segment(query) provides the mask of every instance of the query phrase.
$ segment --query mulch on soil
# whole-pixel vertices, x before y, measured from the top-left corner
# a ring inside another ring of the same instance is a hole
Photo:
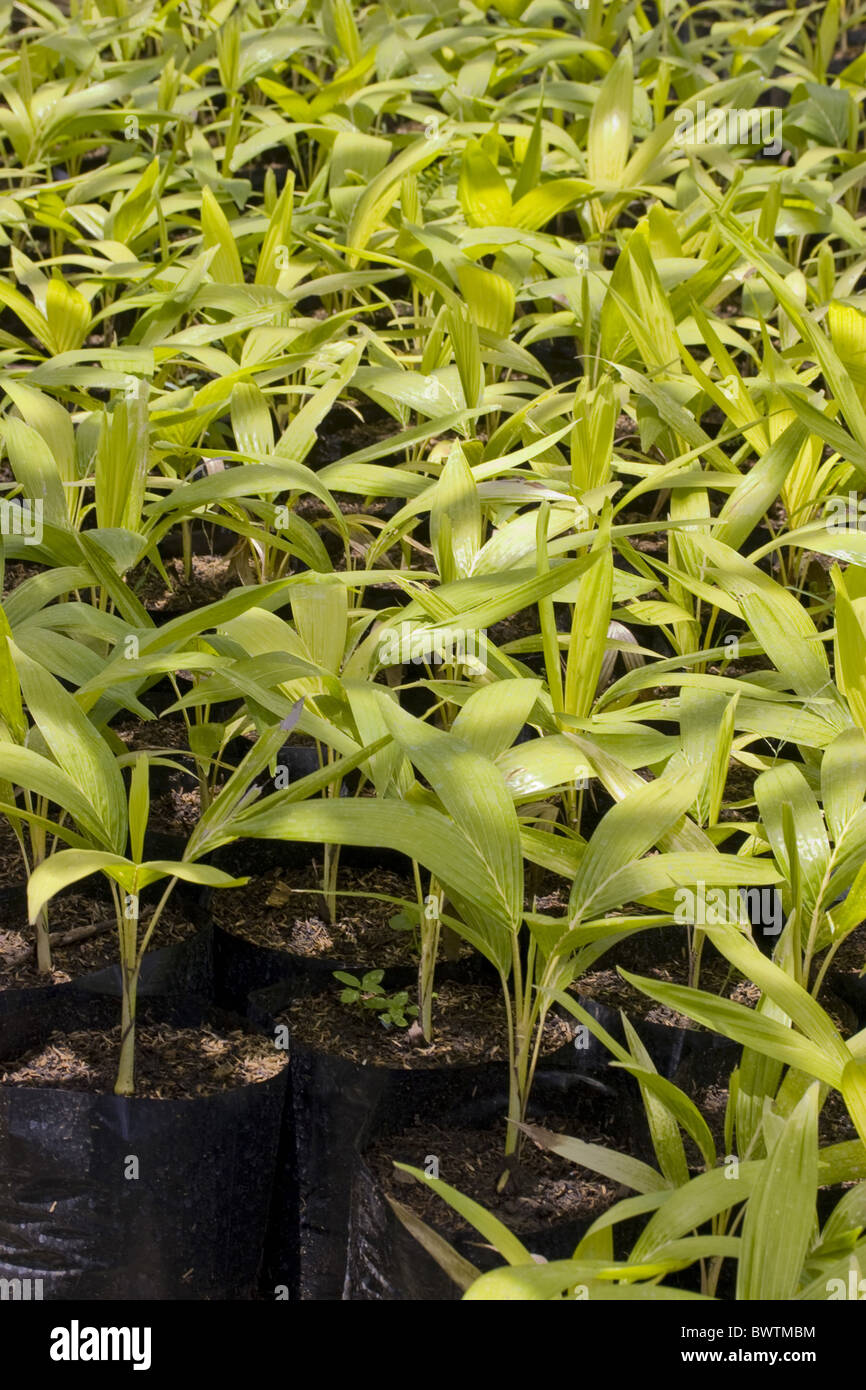
[[[591,998],[610,1008],[626,1011],[632,1020],[672,1027],[696,1029],[701,1026],[683,1014],[644,995],[620,976],[614,966],[587,972],[572,987],[572,991]],[[760,997],[760,989],[724,964],[715,961],[702,963],[699,983],[701,989],[752,1008],[756,1005]],[[688,983],[686,970],[654,963],[636,967],[630,963],[628,969],[662,983],[684,985]]]
[[[503,1193],[497,1192],[497,1184],[504,1170],[505,1124],[499,1124],[490,1129],[446,1129],[429,1123],[417,1123],[412,1128],[380,1140],[365,1152],[365,1161],[386,1193],[408,1206],[425,1221],[452,1238],[472,1230],[434,1191],[392,1166],[399,1161],[424,1170],[431,1155],[438,1159],[438,1177],[480,1204],[517,1233],[536,1231],[546,1224],[579,1220],[591,1223],[621,1197],[627,1195],[627,1190],[609,1179],[578,1166],[526,1139],[518,1171],[512,1174]],[[580,1133],[580,1139],[614,1149],[623,1148],[622,1136],[613,1117],[607,1124],[595,1117]],[[554,1115],[545,1117],[540,1123],[546,1130],[567,1134],[574,1123]]]
[[[403,911],[399,903],[380,901],[372,897],[355,897],[352,892],[384,895],[416,903],[415,884],[394,873],[378,868],[364,873],[342,869],[338,878],[337,921],[329,922],[319,876],[312,866],[300,870],[272,869],[239,890],[224,890],[213,897],[213,919],[222,927],[252,944],[311,958],[333,957],[335,961],[350,961],[361,970],[413,963],[417,958],[412,931],[391,926],[391,919]],[[469,954],[469,947],[463,947],[460,954]]]
[[[51,906],[50,927],[53,934],[89,927],[102,927],[98,934],[68,944],[52,946],[53,971],[47,974],[38,972],[33,954],[34,940],[31,929],[14,927],[7,923],[0,924],[0,989],[28,988],[62,983],[118,963],[119,951],[114,914],[111,903],[96,901],[85,894],[76,894],[67,898],[58,898]],[[189,940],[199,929],[181,907],[168,901],[147,948],[151,951]],[[139,939],[145,934],[149,914],[144,912],[139,923]]]
[[[367,1064],[414,1069],[507,1060],[507,1036],[504,1003],[499,990],[488,986],[447,980],[437,984],[433,1008],[434,1041],[428,1046],[409,1029],[383,1028],[374,1011],[339,1002],[340,985],[334,981],[334,989],[295,1000],[277,1021],[288,1024],[291,1038],[324,1052]],[[546,1055],[569,1043],[575,1034],[572,1023],[550,1013],[545,1026],[542,1052]]]
[[[287,1055],[262,1036],[236,1030],[220,1033],[210,1027],[180,1028],[164,1023],[142,1024],[136,1030],[135,1097],[153,1099],[196,1099],[269,1079],[287,1065]],[[68,1033],[54,1032],[50,1038],[0,1073],[0,1084],[86,1092],[96,1094],[113,1092],[120,1046],[120,1026],[107,1030],[76,1030]]]

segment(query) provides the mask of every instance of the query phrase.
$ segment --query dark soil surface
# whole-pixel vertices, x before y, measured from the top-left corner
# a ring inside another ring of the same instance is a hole
[[[505,1124],[489,1129],[445,1129],[429,1123],[419,1123],[399,1134],[380,1140],[365,1153],[365,1160],[385,1192],[411,1208],[426,1222],[451,1239],[472,1229],[434,1191],[393,1167],[395,1162],[407,1163],[423,1171],[430,1155],[438,1158],[438,1176],[462,1194],[478,1202],[517,1234],[536,1232],[546,1224],[570,1221],[591,1223],[620,1198],[630,1194],[623,1186],[578,1166],[526,1139],[518,1172],[512,1174],[503,1192],[497,1192],[497,1184],[504,1170]],[[582,1140],[614,1149],[623,1149],[621,1127],[612,1115],[609,1123],[596,1119],[579,1134]],[[553,1115],[544,1117],[540,1127],[556,1133],[568,1133],[573,1123]]]
[[[136,1041],[136,1097],[154,1099],[195,1099],[265,1080],[278,1073],[287,1062],[286,1055],[264,1037],[235,1030],[223,1034],[208,1027],[178,1028],[164,1023],[138,1026]],[[50,1038],[0,1073],[0,1084],[109,1094],[114,1088],[120,1044],[120,1026],[109,1031],[85,1030],[52,1034]]]
[[[118,720],[113,726],[114,731],[131,751],[172,750],[167,756],[183,752],[191,762],[186,726],[181,715],[177,714],[144,722],[133,716]]]
[[[699,1026],[684,1015],[651,999],[634,988],[612,966],[592,971],[581,977],[572,988],[577,992],[611,1008],[625,1011],[631,1019],[674,1027],[695,1028]],[[752,983],[745,980],[723,962],[702,962],[699,983],[702,990],[729,998],[748,1007],[754,1007],[760,997],[760,991]],[[688,984],[687,970],[674,963],[670,966],[648,963],[642,966],[629,965],[629,969],[661,983]]]
[[[29,929],[0,925],[0,990],[62,983],[114,964],[119,958],[115,917],[110,903],[96,901],[83,894],[77,894],[54,903],[50,919],[51,931],[59,934],[91,926],[100,929],[94,935],[68,944],[52,946],[53,971],[49,974],[38,973],[33,954],[33,935]],[[149,951],[179,943],[193,936],[198,929],[182,909],[169,901],[148,946]],[[149,915],[145,910],[139,923],[139,940],[146,930]]]
[[[292,1038],[325,1052],[372,1065],[415,1069],[506,1060],[507,1056],[507,1035],[504,1005],[500,990],[483,985],[443,980],[437,986],[433,1009],[434,1043],[426,1045],[416,1029],[383,1028],[375,1012],[360,1005],[343,1004],[340,999],[341,986],[335,981],[333,990],[295,1000],[277,1021],[288,1024]],[[571,1041],[574,1030],[568,1021],[549,1014],[545,1028],[543,1050],[546,1055]]]
[[[312,958],[332,957],[336,960],[351,960],[361,969],[386,968],[393,965],[410,963],[417,956],[412,932],[391,927],[391,919],[402,911],[400,904],[354,894],[384,894],[416,903],[415,884],[383,869],[339,873],[338,920],[330,923],[318,875],[312,867],[299,870],[273,869],[238,890],[226,889],[213,896],[213,917],[220,926],[256,945]]]
[[[182,559],[170,560],[164,565],[173,587],[168,591],[159,573],[149,565],[132,576],[131,583],[148,612],[154,616],[161,615],[172,617],[212,603],[221,597],[238,582],[230,575],[230,562],[227,556],[206,554],[192,556],[190,579],[185,578]]]

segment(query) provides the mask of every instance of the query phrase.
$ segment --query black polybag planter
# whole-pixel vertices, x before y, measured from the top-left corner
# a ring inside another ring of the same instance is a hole
[[[356,1062],[290,1038],[291,1083],[281,1142],[263,1286],[268,1291],[287,1285],[291,1297],[307,1301],[340,1301],[345,1278],[352,1181],[359,1153],[370,1140],[408,1125],[418,1113],[456,1116],[476,1112],[480,1100],[493,1114],[504,1115],[508,1101],[507,1064],[501,1061],[411,1069]],[[299,992],[289,983],[256,993],[250,1000],[250,1020],[265,1031],[273,1032],[275,1018]],[[584,1084],[584,1078],[554,1068],[558,1053],[544,1060],[537,1075],[539,1080],[550,1072],[550,1084],[561,1094]],[[389,971],[385,982],[389,989],[406,987],[409,982],[405,971]]]
[[[196,996],[210,1000],[214,991],[214,930],[212,925],[207,925],[185,940],[145,953],[142,961],[138,993],[140,999],[179,996]],[[121,966],[116,963],[57,985],[20,987],[0,990],[0,1044],[3,1040],[6,1019],[24,1010],[40,1007],[42,1000],[50,1001],[59,995],[72,994],[106,996],[119,1001],[122,994]]]
[[[626,937],[619,943],[616,963],[626,969],[641,973],[645,964],[670,965],[672,961],[686,960],[687,944],[686,927],[678,924],[667,924],[643,930]],[[601,963],[607,963],[603,957]]]
[[[463,1293],[402,1223],[388,1202],[381,1181],[368,1165],[362,1153],[356,1161],[353,1180],[343,1299],[347,1301],[459,1301]],[[624,1090],[620,1076],[611,1078],[618,1088],[588,1079],[572,1088],[572,1132],[580,1134],[580,1112],[583,1106],[600,1103],[617,1106],[624,1134],[637,1135],[642,1128],[631,1094]],[[569,1259],[594,1218],[569,1217],[560,1221],[547,1222],[530,1232],[521,1231],[518,1236],[530,1253],[549,1260]],[[475,1230],[456,1235],[440,1230],[455,1250],[483,1272],[505,1263],[495,1251],[486,1248],[483,1238]],[[445,1122],[460,1127],[476,1124],[485,1129],[493,1116],[485,1104],[471,1104],[455,1114],[448,1115]],[[538,1077],[530,1099],[530,1115],[550,1104],[561,1106],[563,1097],[554,1093],[544,1073]],[[394,1135],[395,1154],[399,1154],[399,1135]]]
[[[827,984],[837,997],[853,1011],[861,1028],[866,1024],[866,977],[852,971],[830,970],[827,979]]]
[[[214,1000],[218,1006],[244,1015],[261,1009],[261,1004],[252,1002],[259,996],[282,985],[287,999],[334,986],[334,972],[340,970],[361,974],[373,967],[369,964],[361,964],[348,956],[314,956],[259,946],[216,925],[213,932],[214,970]],[[492,977],[482,957],[473,955],[453,961],[443,960],[437,964],[436,979],[457,979],[480,983]],[[416,989],[418,975],[418,963],[388,967],[388,976],[394,988]]]
[[[216,923],[214,927],[214,999],[219,1006],[245,1013],[251,995],[282,983],[299,985],[303,992],[312,985],[319,987],[331,983],[334,970],[358,970],[357,961],[339,955],[319,957],[258,945]],[[233,874],[241,874],[249,869],[250,856],[254,854],[257,872],[278,867],[293,870],[307,869],[315,862],[322,864],[323,846],[304,842],[237,841],[214,856],[218,866]],[[409,872],[410,861],[404,856],[385,848],[373,850],[345,845],[340,852],[340,866],[352,869]],[[264,863],[258,858],[264,850]]]
[[[140,999],[152,996],[193,995],[210,999],[214,993],[214,930],[207,907],[207,899],[198,886],[180,882],[175,887],[173,900],[197,931],[183,940],[147,951],[142,960],[138,991]],[[108,995],[120,999],[122,992],[121,968],[118,962],[89,971],[58,985],[14,987],[0,990],[0,1020],[21,1009],[37,1005],[46,992],[67,991]],[[26,884],[16,884],[0,890],[0,914],[27,921]],[[184,842],[161,832],[150,832],[147,841],[147,852],[151,858],[181,858]],[[153,885],[141,895],[145,903],[155,901]],[[107,939],[117,942],[116,928],[110,926]]]
[[[726,1075],[735,1063],[740,1046],[725,1037],[707,1030],[654,1023],[639,1018],[632,1021],[658,1072],[668,1079],[674,1078],[683,1063],[696,1054],[706,1058],[707,1071],[717,1069],[719,1076]],[[595,999],[578,993],[577,1002],[588,1013],[622,1046],[627,1044],[619,1012]],[[593,1071],[605,1067],[611,1060],[611,1054],[601,1041],[587,1029],[585,1050],[575,1050],[574,1056],[568,1055],[572,1065]]]
[[[214,989],[214,927],[207,924],[185,940],[146,953],[142,959],[138,993],[140,998],[178,995],[183,996],[192,995],[210,999]],[[76,978],[70,983],[73,989],[81,992],[107,995],[119,999],[122,993],[121,966],[117,963]]]
[[[275,869],[298,871],[315,866],[321,869],[324,858],[324,847],[322,843],[245,838],[213,851],[208,861],[226,872],[237,875],[248,873],[251,854],[255,857],[257,872],[262,873]],[[367,870],[377,868],[404,875],[408,879],[411,875],[411,860],[400,852],[379,846],[375,850],[349,845],[339,846],[339,869]]]
[[[342,962],[304,957],[294,953],[260,946],[216,925],[213,934],[214,960],[214,995],[217,1005],[243,1014],[247,1012],[251,995],[275,986],[295,981],[301,984],[309,977],[332,978],[332,970],[343,968]]]
[[[354,1176],[343,1301],[460,1301],[462,1292],[405,1227],[387,1202],[380,1184],[360,1157]],[[564,1221],[520,1237],[530,1251],[549,1260],[570,1258],[589,1225],[588,1221]],[[483,1237],[474,1232],[471,1236],[451,1237],[449,1243],[483,1272],[502,1263],[495,1253],[479,1250]]]
[[[25,925],[28,921],[27,904],[27,887],[26,882],[17,882],[10,884],[6,884],[0,887],[0,919],[5,927],[18,922]]]
[[[254,1296],[262,1256],[288,1068],[270,1079],[194,1100],[157,1100],[0,1085],[0,1277],[41,1279],[44,1299],[141,1300],[245,1299]],[[54,1031],[117,1023],[118,1003],[64,992],[6,1020],[0,1059],[10,1061]],[[201,1001],[160,1001],[139,1008],[139,1022],[158,1019],[189,1026],[209,1021],[237,1026],[239,1020],[221,1017]],[[138,1159],[138,1178],[125,1177],[132,1156]]]
[[[25,987],[0,990],[0,1049],[5,1035],[7,1018],[13,1018],[23,1010],[49,1007],[53,998],[72,992],[72,983],[63,983],[54,985]]]

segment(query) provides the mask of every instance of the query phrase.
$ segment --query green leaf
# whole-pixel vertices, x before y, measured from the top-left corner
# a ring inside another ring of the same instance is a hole
[[[627,1071],[639,1081],[642,1089],[649,1092],[660,1101],[694,1142],[700,1151],[707,1168],[712,1168],[716,1162],[715,1145],[708,1125],[692,1101],[672,1082],[646,1066],[620,1064],[621,1068]]]
[[[127,835],[127,807],[122,775],[104,740],[87,718],[74,698],[40,665],[11,643],[23,694],[30,712],[54,758],[78,790],[92,805],[102,844],[117,853],[125,852]]]
[[[841,1092],[850,1115],[864,1144],[866,1144],[866,1061],[858,1057],[848,1062],[843,1070],[841,1081]]]
[[[808,429],[796,421],[789,425],[729,496],[718,516],[715,535],[718,540],[734,549],[740,548],[772,506],[796,460],[802,446],[808,437]]]
[[[147,219],[154,211],[154,192],[160,171],[159,158],[154,158],[146,168],[137,183],[129,193],[124,196],[119,196],[111,220],[111,237],[121,244],[129,244],[143,227]]]
[[[797,1293],[804,1261],[811,1240],[814,1223],[818,1176],[818,1086],[812,1085],[782,1127],[761,1168],[746,1210],[742,1233],[742,1247],[738,1266],[736,1300],[791,1300]]]
[[[791,807],[796,851],[797,868],[802,880],[805,902],[810,911],[818,902],[824,889],[830,854],[830,848],[822,816],[816,799],[800,770],[793,763],[785,763],[762,774],[756,779],[754,788],[763,824],[777,861],[787,876],[792,880],[795,866],[791,864],[783,828],[783,810],[786,803]]]
[[[28,881],[28,908],[30,924],[35,923],[43,907],[58,893],[72,884],[97,872],[105,872],[122,884],[127,892],[132,892],[136,866],[123,856],[92,850],[80,850],[70,849],[58,851],[44,859],[32,872]]]
[[[274,437],[273,424],[267,400],[260,388],[254,382],[237,382],[232,390],[231,403],[231,420],[238,451],[252,457],[272,454],[274,450]]]
[[[383,704],[386,721],[393,736],[436,793],[462,838],[486,868],[486,875],[497,887],[499,919],[513,930],[517,929],[523,913],[523,868],[517,815],[499,769],[452,734],[446,734],[415,718],[389,701]]]
[[[511,747],[529,717],[541,691],[541,681],[529,678],[516,678],[491,683],[474,690],[458,713],[452,726],[453,735],[464,741],[485,758],[494,759]]]
[[[503,920],[502,888],[461,829],[431,807],[410,804],[403,801],[341,800],[288,804],[277,795],[265,809],[238,816],[232,832],[243,837],[268,838],[317,843],[367,845],[374,848],[386,844],[420,862],[439,880],[464,918],[463,933],[502,972],[508,973],[512,963],[511,930]]]
[[[204,248],[216,248],[216,253],[210,263],[210,274],[218,284],[243,284],[243,272],[236,242],[227,219],[210,188],[205,186],[202,190],[201,222]]]
[[[67,502],[59,467],[46,442],[37,431],[14,417],[8,415],[3,422],[3,429],[9,461],[16,481],[22,485],[22,502],[42,506],[45,520],[63,529],[68,526]]]
[[[487,330],[498,338],[507,338],[512,328],[515,306],[515,294],[513,286],[505,277],[473,262],[467,261],[458,263],[456,272],[459,285],[473,320],[478,327]]]
[[[508,186],[479,141],[470,141],[465,148],[461,165],[458,186],[458,198],[468,224],[473,227],[508,226],[510,220],[512,201]]]
[[[800,1069],[832,1086],[838,1087],[841,1077],[841,1064],[815,1044],[794,1031],[743,1006],[688,987],[665,984],[621,971],[625,979],[650,997],[739,1043],[772,1057],[783,1063]]]
[[[846,581],[838,567],[834,566],[831,575],[836,590],[836,621],[835,646],[837,679],[839,686],[846,698],[853,718],[862,730],[866,730],[866,632],[848,592]]]
[[[587,140],[587,166],[590,179],[594,182],[610,185],[619,184],[628,161],[632,132],[632,105],[634,86],[634,72],[631,45],[626,43],[601,85],[592,109]]]
[[[54,803],[73,819],[81,830],[91,840],[101,844],[105,833],[88,793],[81,791],[73,780],[56,763],[30,749],[9,743],[0,743],[3,779],[14,786],[26,789]]]
[[[557,1134],[537,1126],[527,1124],[520,1126],[526,1134],[542,1147],[594,1172],[641,1193],[667,1191],[669,1186],[664,1177],[653,1168],[629,1155],[618,1153],[602,1145],[592,1144],[579,1139]]]
[[[395,1163],[395,1167],[410,1174],[423,1185],[431,1189],[441,1197],[469,1224],[482,1235],[509,1264],[515,1265],[532,1264],[532,1256],[523,1244],[495,1217],[478,1204],[441,1180],[427,1175],[423,1171],[403,1163]]]
[[[581,579],[573,611],[567,661],[564,694],[564,711],[580,719],[586,718],[593,704],[606,650],[613,592],[613,558],[609,532],[609,520],[605,521],[599,528],[591,553],[598,555],[598,561]]]
[[[590,839],[573,884],[569,907],[571,917],[584,917],[595,910],[605,888],[626,864],[637,859],[662,838],[681,818],[685,810],[693,801],[702,781],[703,770],[688,769],[672,776],[668,775],[640,785],[607,813]]]
[[[455,1250],[442,1236],[426,1223],[409,1207],[388,1196],[386,1199],[395,1214],[404,1226],[461,1290],[466,1291],[479,1276],[480,1271]]]
[[[143,858],[144,841],[147,828],[150,809],[149,776],[149,756],[144,753],[138,753],[134,761],[131,776],[129,798],[129,814],[130,852],[133,859],[138,862]]]
[[[866,793],[866,735],[861,728],[851,728],[842,732],[826,749],[821,766],[821,796],[828,825],[835,841],[839,840],[848,824],[862,807]]]
[[[77,290],[67,284],[59,275],[54,274],[48,283],[45,299],[46,317],[49,333],[48,344],[56,356],[81,347],[91,327],[91,310],[87,299]]]
[[[664,1177],[671,1187],[680,1187],[687,1183],[689,1178],[688,1164],[676,1117],[667,1100],[650,1082],[655,1070],[652,1060],[634,1028],[624,1013],[621,1015],[627,1045],[632,1057],[637,1064],[637,1076],[655,1154]],[[621,1063],[631,1072],[633,1067]]]

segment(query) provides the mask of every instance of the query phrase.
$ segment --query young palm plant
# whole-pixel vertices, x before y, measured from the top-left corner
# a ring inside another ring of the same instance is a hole
[[[3,810],[49,829],[70,847],[50,852],[31,871],[28,883],[28,904],[31,923],[40,923],[45,905],[60,891],[98,871],[109,880],[114,903],[122,984],[121,1037],[116,1094],[133,1094],[136,1003],[142,959],[177,880],[215,887],[244,883],[211,866],[194,862],[192,853],[180,861],[146,860],[144,851],[150,806],[148,757],[142,754],[135,756],[127,792],[120,764],[74,698],[45,669],[9,643],[25,700],[39,737],[31,741],[39,747],[0,743],[0,756],[9,775],[20,786],[57,808],[59,820],[8,805]],[[144,930],[139,929],[139,907],[141,891],[166,878],[166,887]]]

